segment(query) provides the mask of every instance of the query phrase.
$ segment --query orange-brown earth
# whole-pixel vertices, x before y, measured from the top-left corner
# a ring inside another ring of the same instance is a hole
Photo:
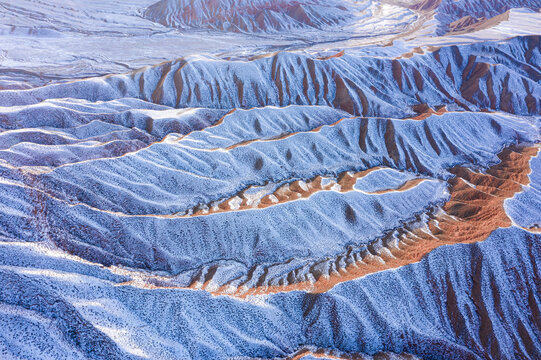
[[[297,180],[290,183],[285,183],[272,192],[265,195],[260,198],[254,196],[253,199],[246,195],[247,190],[242,191],[233,197],[223,201],[216,207],[209,206],[209,210],[194,209],[192,216],[198,216],[234,210],[246,210],[258,208],[264,208],[281,203],[307,198],[320,191],[332,190],[345,193],[346,192],[352,191],[357,179],[361,178],[376,170],[380,169],[380,167],[377,167],[357,172],[344,172],[338,175],[336,179],[332,179],[326,184],[321,184],[324,179],[321,175],[314,178],[306,180]],[[232,207],[231,202],[236,198],[242,202],[236,207]]]
[[[430,219],[426,228],[409,229],[405,227],[400,235],[399,246],[385,246],[375,251],[366,251],[361,258],[328,276],[322,275],[314,282],[302,282],[280,286],[248,288],[239,287],[234,295],[240,297],[263,294],[300,290],[316,293],[325,292],[340,283],[358,278],[379,271],[395,268],[419,261],[428,253],[439,246],[460,243],[472,243],[484,240],[496,229],[513,225],[504,209],[504,200],[513,196],[529,183],[529,160],[537,154],[539,146],[515,148],[507,148],[498,155],[501,161],[484,172],[475,172],[465,167],[456,167],[450,170],[456,176],[449,181],[451,197],[440,212]],[[232,295],[226,286],[212,292],[217,295],[224,294]]]
[[[433,109],[426,104],[422,104],[418,105],[414,105],[412,109],[420,115],[411,118],[411,120],[424,120],[426,119],[432,115],[442,115],[447,112],[447,109],[445,105],[440,106],[435,109]]]
[[[468,15],[461,18],[449,24],[449,34],[463,34],[481,30],[493,27],[497,25],[502,22],[509,20],[509,10],[504,13],[487,19],[486,17],[476,18]]]
[[[368,356],[363,354],[344,354],[335,350],[331,350],[319,349],[315,350],[305,349],[301,349],[293,355],[286,358],[288,360],[301,360],[309,356],[313,358],[329,359],[338,360],[386,360],[390,359],[413,360],[418,359],[417,357],[409,354],[400,354],[378,353],[372,356]]]
[[[406,225],[398,230],[398,243],[390,241],[390,235],[377,240],[373,243],[381,242],[384,246],[378,247],[368,244],[367,249],[353,255],[351,251],[332,259],[324,259],[309,268],[314,269],[320,264],[331,260],[337,264],[346,263],[345,267],[336,266],[328,275],[321,271],[311,271],[315,281],[288,282],[281,285],[248,287],[241,285],[234,288],[226,284],[218,288],[211,286],[212,276],[206,278],[204,284],[195,279],[188,288],[196,290],[205,290],[215,295],[225,295],[241,298],[250,296],[292,291],[304,291],[314,293],[324,293],[340,283],[356,279],[372,273],[395,268],[417,262],[430,252],[440,246],[461,243],[472,243],[485,240],[494,230],[511,226],[512,222],[504,210],[504,201],[522,190],[522,186],[529,184],[529,160],[538,154],[540,145],[528,147],[514,147],[506,148],[498,155],[500,162],[483,172],[461,167],[454,167],[449,171],[456,176],[449,180],[450,199],[437,212],[428,214],[429,220],[424,226],[414,225]],[[167,286],[167,278],[138,274],[133,280],[119,285],[131,285],[148,289],[169,288],[184,288],[175,285]],[[351,190],[357,177],[346,173],[338,182],[345,189]],[[393,191],[401,191],[424,179],[413,179]],[[297,194],[309,196],[311,192],[299,186],[291,185]],[[361,174],[363,176],[376,169],[370,169]],[[312,183],[318,183],[316,178]]]
[[[208,204],[204,209],[198,206],[187,213],[186,217],[201,216],[230,211],[237,211],[255,209],[262,209],[271,206],[301,199],[306,199],[318,192],[323,191],[334,191],[344,193],[353,191],[357,180],[376,170],[382,169],[382,167],[375,167],[369,169],[356,172],[342,172],[335,178],[326,178],[322,176],[317,176],[312,179],[304,180],[296,180],[290,183],[286,183],[280,186],[272,192],[261,195],[254,195],[250,196],[245,193],[252,188],[244,190],[229,198],[222,201],[217,205]],[[365,193],[372,194],[381,194],[398,191],[406,191],[414,187],[425,180],[424,178],[417,178],[406,181],[396,188],[384,189]],[[237,204],[233,205],[236,200]]]

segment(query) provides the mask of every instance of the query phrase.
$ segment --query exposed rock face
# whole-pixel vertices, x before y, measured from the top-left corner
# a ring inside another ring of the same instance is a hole
[[[343,25],[354,18],[358,5],[351,1],[339,0],[324,1],[316,0],[293,1],[287,0],[229,0],[225,1],[161,0],[142,11],[142,15],[148,19],[166,26],[184,29],[210,29],[224,31],[254,33],[282,32],[294,29],[330,29],[339,25]],[[497,16],[515,8],[526,8],[538,11],[541,7],[541,1],[537,0],[421,0],[404,4],[411,9],[418,12],[434,12],[436,19],[440,22],[438,33],[443,34],[450,30],[457,31],[457,28],[464,28],[466,24],[471,25]],[[402,2],[396,2],[402,6]]]
[[[161,0],[144,10],[143,16],[151,20],[167,26],[185,29],[210,29],[237,32],[275,32],[296,29],[329,29],[352,18],[353,14],[346,6],[352,5],[348,2],[333,0],[329,1],[311,0],[296,1],[282,0],[229,0],[223,1],[213,0],[209,1],[201,0]]]
[[[422,105],[438,106],[449,105],[449,110],[483,110],[500,111],[520,115],[537,115],[541,114],[539,79],[541,75],[539,64],[541,36],[516,37],[510,41],[445,47],[421,56],[399,59],[344,56],[321,60],[293,53],[279,53],[274,56],[250,61],[231,61],[212,59],[180,59],[126,74],[107,76],[23,91],[5,91],[0,94],[0,101],[7,105],[33,105],[47,99],[74,98],[90,101],[109,101],[126,98],[136,98],[156,104],[175,108],[198,107],[221,109],[298,105],[320,105],[342,110],[353,115],[401,117],[416,114],[411,107]]]
[[[476,29],[470,26],[484,21],[505,13],[511,9],[516,8],[527,8],[538,12],[541,8],[541,1],[537,0],[423,0],[410,6],[411,8],[420,11],[431,11],[435,12],[435,17],[440,23],[438,30],[438,34],[444,34],[449,31],[458,31],[466,29],[468,26],[470,31]],[[491,25],[484,24],[488,27]]]

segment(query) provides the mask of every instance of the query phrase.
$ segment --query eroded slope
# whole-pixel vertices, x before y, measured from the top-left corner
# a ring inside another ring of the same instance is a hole
[[[212,56],[188,56],[137,70],[22,90],[0,90],[0,283],[0,324],[9,331],[0,334],[0,353],[7,358],[116,358],[120,359],[221,358],[514,359],[540,357],[539,288],[540,228],[539,147],[541,140],[541,60],[539,36],[522,36],[502,41],[409,49],[392,46],[389,50],[341,52],[323,57],[311,53],[282,52],[233,60]],[[145,15],[172,27],[266,33],[290,31],[330,32],[352,20],[351,2],[301,2],[247,1],[205,2],[161,1],[147,9]],[[444,25],[467,10],[469,2],[426,2],[420,5],[366,2],[392,24],[411,21],[409,7],[422,17],[436,16]],[[50,5],[45,13],[84,15],[81,11]],[[480,16],[492,16],[489,2],[476,8]],[[496,12],[525,3],[507,1]],[[22,21],[21,8],[6,8]],[[479,20],[463,19],[466,29]],[[354,22],[364,30],[371,22]],[[104,22],[104,29],[123,26]]]

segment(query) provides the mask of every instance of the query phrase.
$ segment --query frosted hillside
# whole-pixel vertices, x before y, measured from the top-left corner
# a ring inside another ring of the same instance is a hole
[[[541,2],[534,0],[479,1],[475,0],[224,0],[96,0],[0,1],[0,359],[368,359],[541,359]]]

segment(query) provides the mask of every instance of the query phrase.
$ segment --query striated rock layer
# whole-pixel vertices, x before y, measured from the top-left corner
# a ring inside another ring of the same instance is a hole
[[[76,98],[92,102],[134,98],[175,108],[198,107],[218,109],[247,108],[267,106],[310,105],[329,106],[356,115],[404,118],[416,114],[412,106],[427,105],[432,108],[447,104],[448,110],[501,111],[523,115],[537,115],[541,113],[539,76],[540,36],[515,37],[504,43],[500,42],[443,47],[427,54],[401,59],[344,56],[320,59],[292,53],[279,53],[270,57],[246,61],[230,61],[201,58],[180,59],[126,74],[108,76],[20,91],[4,91],[0,93],[0,100],[6,106],[34,105],[49,99]]]
[[[446,246],[436,249],[418,263],[339,284],[324,294],[297,292],[277,294],[252,302],[239,301],[229,297],[215,297],[203,291],[164,289],[142,289],[126,286],[114,286],[124,279],[104,268],[19,243],[1,242],[3,267],[0,272],[4,286],[0,294],[3,332],[0,351],[8,358],[37,358],[31,354],[40,353],[42,358],[156,358],[292,358],[309,346],[347,358],[384,352],[407,353],[419,358],[440,359],[507,359],[540,357],[538,343],[541,335],[539,285],[540,236],[514,228],[498,230],[480,244]]]
[[[345,1],[328,1],[310,0],[306,1],[266,0],[235,0],[219,1],[161,0],[144,10],[143,16],[151,20],[167,26],[182,28],[206,28],[237,32],[259,32],[282,31],[294,29],[311,28],[315,29],[330,28],[352,18],[352,9],[348,9],[349,3]]]
[[[531,0],[527,1],[521,0],[423,0],[411,6],[414,9],[424,11],[435,11],[435,17],[439,22],[438,31],[441,35],[448,31],[456,31],[465,30],[469,27],[468,31],[475,31],[474,25],[485,27],[490,27],[491,23],[486,20],[492,19],[499,21],[497,17],[504,14],[511,9],[516,8],[526,8],[538,11],[541,9],[541,1],[537,0]]]

